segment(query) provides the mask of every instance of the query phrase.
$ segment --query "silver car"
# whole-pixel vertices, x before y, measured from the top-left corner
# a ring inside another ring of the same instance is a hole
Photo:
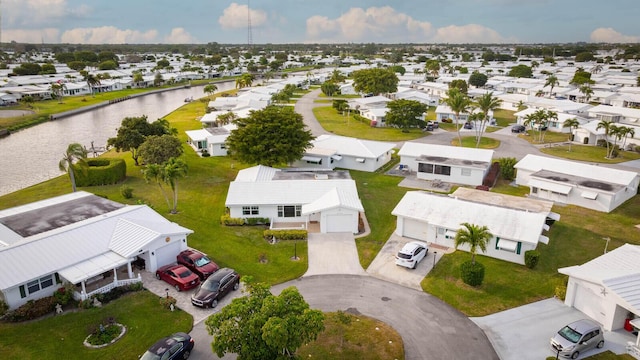
[[[572,323],[562,328],[549,342],[554,353],[566,358],[577,359],[580,353],[595,348],[602,348],[604,345],[604,338],[603,331],[600,325],[590,320],[584,319]]]
[[[415,241],[413,241],[404,245],[402,249],[400,250],[396,256],[396,265],[403,266],[408,268],[415,269],[418,264],[421,260],[425,258],[428,251],[428,247],[426,244]]]

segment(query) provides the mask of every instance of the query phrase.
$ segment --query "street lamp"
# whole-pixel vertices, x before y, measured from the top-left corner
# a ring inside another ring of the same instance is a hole
[[[435,252],[434,250],[434,258],[433,265],[433,269],[435,269],[437,254],[436,250]]]
[[[169,291],[169,288],[165,288],[166,294],[166,298],[170,297],[169,296],[169,292],[168,294]]]

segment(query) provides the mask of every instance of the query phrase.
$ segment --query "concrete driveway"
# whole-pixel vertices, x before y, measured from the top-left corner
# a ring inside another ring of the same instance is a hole
[[[341,310],[373,317],[391,326],[403,337],[406,360],[446,359],[499,359],[482,330],[460,312],[429,294],[368,276],[340,275],[321,276],[305,277],[272,287],[272,292],[277,295],[285,288],[295,285],[312,308],[324,311],[336,311]]]
[[[309,233],[308,238],[308,270],[303,276],[305,277],[317,275],[340,274],[364,275],[366,274],[360,264],[354,237],[352,233],[329,233],[325,234],[319,233]]]
[[[421,261],[415,269],[409,269],[395,264],[395,256],[400,249],[407,243],[414,240],[408,238],[400,237],[394,233],[385,244],[368,268],[366,272],[371,276],[417,290],[422,290],[420,284],[423,279],[442,256],[442,250],[432,247],[430,247],[426,257]]]
[[[493,345],[501,360],[544,359],[549,356],[556,356],[549,344],[550,338],[564,326],[574,321],[588,317],[578,310],[567,306],[560,300],[551,298],[483,317],[471,318],[485,333]],[[626,353],[625,347],[627,341],[635,341],[635,337],[623,330],[611,332],[605,331],[605,346],[601,349],[594,349],[581,354],[579,358],[585,358],[607,350],[619,354]]]

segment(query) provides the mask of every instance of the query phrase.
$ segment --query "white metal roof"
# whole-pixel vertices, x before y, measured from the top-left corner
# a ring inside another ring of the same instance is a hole
[[[340,207],[353,209],[359,211],[364,211],[359,199],[353,199],[353,194],[350,192],[346,192],[336,187],[330,190],[325,194],[309,204],[302,205],[302,215],[306,215]],[[352,206],[357,205],[357,208]]]
[[[592,179],[610,183],[628,186],[639,176],[637,172],[621,170],[602,166],[591,165],[577,162],[542,156],[528,154],[514,166],[518,170],[522,169],[528,171],[536,172],[542,170],[547,170],[559,173],[583,177],[588,179]]]
[[[491,163],[494,151],[492,150],[460,147],[456,146],[440,145],[421,143],[406,141],[398,153],[401,156],[405,156],[418,157],[424,155],[435,157],[441,157],[455,159],[486,162]]]
[[[70,266],[58,271],[61,276],[72,283],[78,283],[84,280],[108,271],[127,263],[128,259],[110,251]]]
[[[238,182],[251,182],[268,181],[272,180],[276,172],[281,170],[263,165],[258,165],[253,167],[240,170],[237,175],[235,181]]]
[[[395,143],[367,140],[363,140],[355,138],[335,135],[321,135],[311,142],[314,148],[319,148],[334,149],[339,155],[368,158],[377,158],[392,150],[396,145]]]
[[[558,269],[558,272],[565,275],[605,286],[610,292],[615,294],[630,307],[633,308],[635,313],[640,313],[640,245],[625,244],[620,247],[610,251],[590,261],[580,265]]]
[[[459,229],[464,222],[488,227],[490,232],[495,236],[511,240],[537,244],[548,214],[543,212],[531,212],[464,200],[458,198],[417,191],[408,191],[391,213],[394,215],[423,221],[433,225],[451,229]]]

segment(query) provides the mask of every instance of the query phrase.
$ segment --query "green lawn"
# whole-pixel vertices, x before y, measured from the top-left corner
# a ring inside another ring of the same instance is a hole
[[[179,331],[189,332],[192,328],[193,317],[180,309],[172,312],[161,307],[158,296],[146,291],[127,294],[119,299],[98,308],[66,313],[61,315],[24,323],[0,323],[0,351],[3,359],[137,359],[146,349],[163,336]],[[127,327],[127,333],[114,344],[100,349],[89,349],[83,345],[84,339],[89,335],[88,329],[96,326],[109,316]],[[206,347],[210,344],[199,344],[197,346]]]
[[[500,147],[500,141],[495,139],[486,137],[481,137],[479,148],[484,149],[494,149]],[[477,141],[475,136],[465,136],[461,138],[462,140],[462,147],[475,148]],[[457,137],[451,140],[451,145],[458,146],[458,141]]]
[[[546,131],[543,137],[542,145],[543,144],[558,143],[567,142],[569,136],[568,134],[550,131]],[[536,130],[527,130],[526,133],[519,134],[518,137],[527,141],[532,144],[540,144],[542,143],[538,140],[540,132]]]
[[[497,125],[497,126],[501,127],[505,127],[516,122],[515,111],[506,110],[502,109],[499,109],[494,111],[494,118],[496,119]]]
[[[330,106],[313,108],[313,111],[315,116],[324,129],[337,135],[356,137],[362,139],[385,141],[403,141],[412,140],[423,137],[427,135],[420,129],[411,129],[407,132],[404,132],[400,129],[388,127],[372,127],[368,124],[355,120],[352,115],[342,115]]]
[[[606,147],[573,144],[571,145],[564,145],[545,147],[541,148],[540,151],[546,154],[573,160],[603,163],[617,163],[640,159],[640,153],[629,151],[620,151],[616,158],[608,159],[605,156],[607,151]]]

